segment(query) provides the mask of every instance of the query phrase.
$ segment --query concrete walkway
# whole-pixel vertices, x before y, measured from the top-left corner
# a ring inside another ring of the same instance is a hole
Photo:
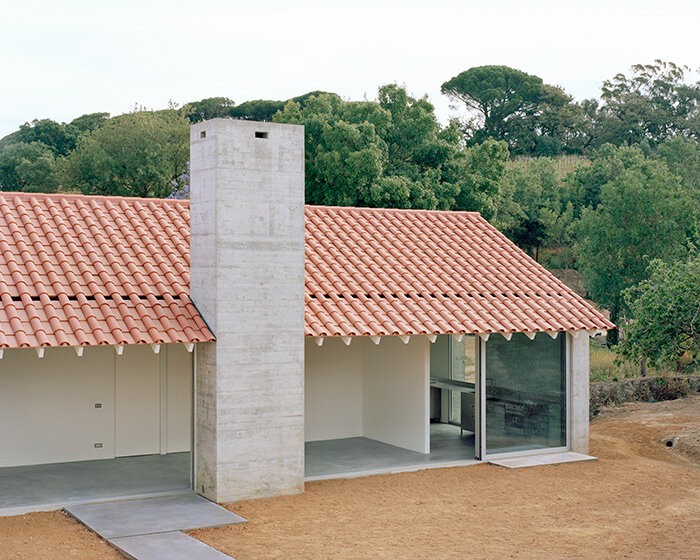
[[[66,511],[101,536],[118,549],[128,558],[135,560],[178,560],[182,559],[213,560],[232,560],[228,556],[181,532],[197,528],[214,527],[247,522],[243,518],[197,495],[191,493],[162,497],[82,504],[67,507]]]
[[[598,458],[574,452],[554,452],[552,453],[547,453],[521,456],[496,460],[490,460],[489,463],[508,468],[520,468],[547,465],[553,465],[565,463],[591,461],[597,461]]]

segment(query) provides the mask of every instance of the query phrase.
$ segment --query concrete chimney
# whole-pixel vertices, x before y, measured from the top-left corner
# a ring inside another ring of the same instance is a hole
[[[191,298],[217,338],[216,342],[197,345],[195,357],[195,491],[216,502],[303,492],[304,468],[304,130],[303,126],[235,120],[216,119],[191,126]]]

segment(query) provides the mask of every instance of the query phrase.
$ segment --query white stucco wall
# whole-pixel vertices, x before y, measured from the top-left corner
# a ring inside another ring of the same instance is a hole
[[[162,345],[160,355],[154,354],[150,346],[125,346],[123,356],[117,356],[112,347],[86,347],[82,357],[77,357],[73,348],[47,348],[41,360],[33,349],[6,349],[0,364],[0,467],[34,464],[110,458],[137,453],[162,453],[189,450],[190,430],[191,367],[188,354],[182,345]],[[160,415],[167,410],[164,421]]]
[[[348,347],[338,338],[326,338],[321,348],[310,340],[306,340],[305,357],[305,441],[311,441],[363,436],[363,348],[362,339],[357,339]]]
[[[378,346],[365,337],[354,337],[348,347],[338,338],[328,337],[320,348],[311,341],[306,342],[305,417],[307,441],[362,436],[423,453],[429,453],[429,341],[424,337],[412,337],[408,344],[403,344],[398,337],[383,337]]]
[[[425,336],[412,337],[407,345],[396,337],[384,337],[379,345],[372,344],[370,340],[365,339],[363,360],[364,386],[363,432],[366,437],[422,453],[430,453],[429,420],[429,384],[430,362],[429,342]]]

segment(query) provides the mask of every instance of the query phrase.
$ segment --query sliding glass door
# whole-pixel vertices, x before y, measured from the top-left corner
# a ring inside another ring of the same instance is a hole
[[[492,334],[486,343],[481,344],[481,380],[484,385],[480,403],[484,410],[480,415],[486,422],[480,434],[485,435],[485,452],[489,455],[502,453],[561,447],[567,446],[567,392],[566,333],[559,333],[555,339],[541,332],[533,340],[521,333],[515,333],[509,341],[500,335]]]

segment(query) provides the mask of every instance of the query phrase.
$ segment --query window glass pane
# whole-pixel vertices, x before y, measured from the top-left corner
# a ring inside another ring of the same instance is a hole
[[[451,379],[464,382],[475,383],[475,366],[476,362],[475,353],[475,335],[466,335],[458,342],[453,336],[449,337],[452,349],[451,358]],[[474,432],[474,401],[475,397],[473,393],[453,391],[450,395],[450,411],[449,421],[454,424],[459,425],[465,430]]]
[[[566,394],[565,335],[560,333],[556,340],[541,332],[532,341],[522,333],[516,333],[509,342],[501,335],[492,334],[485,346],[486,404],[486,443],[487,453],[496,453],[562,446],[566,446]]]

